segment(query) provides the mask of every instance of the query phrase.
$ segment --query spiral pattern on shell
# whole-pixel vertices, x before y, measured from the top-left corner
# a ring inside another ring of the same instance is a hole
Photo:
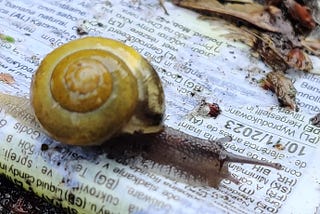
[[[164,97],[160,79],[150,64],[134,49],[118,41],[99,37],[87,37],[72,41],[54,50],[45,57],[33,77],[31,89],[31,102],[36,116],[42,126],[51,137],[63,143],[75,145],[97,145],[122,132],[129,133],[139,132],[144,133],[153,133],[161,130],[164,111]]]

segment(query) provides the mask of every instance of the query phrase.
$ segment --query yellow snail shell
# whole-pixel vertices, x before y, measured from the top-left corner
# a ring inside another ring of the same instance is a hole
[[[154,133],[162,130],[162,122],[164,111],[164,96],[160,79],[150,64],[134,49],[118,41],[99,37],[87,37],[72,41],[54,50],[45,57],[33,77],[31,88],[31,102],[35,115],[43,127],[51,137],[63,143],[75,145],[98,145],[120,133]]]

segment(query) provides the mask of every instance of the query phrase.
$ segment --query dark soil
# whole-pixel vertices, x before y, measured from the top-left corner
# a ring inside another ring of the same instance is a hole
[[[0,213],[3,214],[62,214],[66,213],[60,208],[55,207],[43,199],[37,196],[32,192],[25,191],[24,189],[15,185],[4,176],[0,174]]]

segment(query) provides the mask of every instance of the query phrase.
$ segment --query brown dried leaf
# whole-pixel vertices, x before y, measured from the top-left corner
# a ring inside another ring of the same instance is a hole
[[[263,61],[275,70],[286,71],[289,66],[286,62],[281,53],[278,52],[272,40],[265,35],[263,33],[261,36],[259,32],[242,27],[243,28],[228,28],[234,32],[225,35],[226,38],[233,39],[236,41],[240,41],[246,44],[252,48],[254,52],[259,54],[254,54],[252,55],[258,57],[260,56]]]
[[[291,17],[291,19],[295,21],[299,24],[299,28],[313,29],[316,27],[316,23],[314,19],[313,18],[310,8],[300,4],[294,0],[284,0],[283,3],[285,7],[286,7],[288,12]]]
[[[313,69],[313,65],[312,62],[308,56],[302,49],[297,48],[293,48],[288,52],[287,56],[286,61],[290,66],[291,67],[300,70],[308,72],[312,70]]]
[[[280,9],[273,6],[267,7],[257,3],[240,4],[234,3],[230,3],[222,4],[218,1],[214,0],[177,0],[173,2],[179,6],[199,11],[207,14],[216,15],[221,15],[235,18],[259,27],[259,28],[273,32],[280,32],[284,34],[291,34],[293,31],[291,24],[285,20]]]
[[[224,17],[231,17],[237,20],[241,20],[260,28],[250,28],[242,27],[242,32],[235,30],[236,39],[248,44],[255,52],[259,54],[264,61],[266,63],[275,70],[285,71],[289,68],[292,68],[308,72],[313,68],[312,62],[302,49],[304,47],[314,53],[318,54],[319,50],[316,42],[311,43],[307,40],[303,40],[303,37],[299,38],[294,31],[291,22],[283,15],[285,14],[281,9],[285,10],[287,9],[291,16],[297,15],[300,22],[311,26],[313,22],[309,19],[310,14],[306,11],[305,7],[297,3],[293,0],[277,1],[267,1],[265,2],[268,6],[255,3],[236,3],[233,1],[212,0],[208,1],[202,0],[181,0],[175,2],[177,5],[203,12],[207,14],[220,15]],[[279,5],[280,9],[274,5]]]
[[[232,32],[224,36],[227,38],[231,38],[235,40],[240,41],[246,44],[252,48],[261,58],[264,62],[270,66],[273,70],[285,72],[288,68],[292,68],[303,71],[308,72],[313,68],[312,62],[308,56],[304,52],[299,41],[295,43],[291,40],[282,36],[281,34],[269,32],[264,32],[258,31],[254,29],[250,29],[245,27],[237,28],[239,27],[227,27]]]
[[[268,89],[274,92],[277,96],[279,102],[281,106],[286,107],[288,107],[293,110],[298,110],[296,102],[296,92],[297,92],[294,86],[293,85],[292,80],[287,77],[281,72],[277,72],[273,71],[273,72],[268,73],[266,77],[267,78],[262,81],[262,87],[266,89]]]

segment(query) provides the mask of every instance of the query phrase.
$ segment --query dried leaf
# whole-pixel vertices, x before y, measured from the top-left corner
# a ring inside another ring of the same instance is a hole
[[[207,14],[216,15],[221,15],[235,18],[251,24],[260,28],[266,30],[273,32],[280,32],[284,34],[289,34],[293,32],[291,24],[286,21],[282,14],[280,10],[275,7],[271,6],[266,8],[265,6],[257,3],[240,4],[232,3],[222,4],[218,1],[214,0],[207,1],[209,0],[177,0],[173,2],[182,7],[183,7],[199,11]]]
[[[316,0],[305,1],[285,0],[245,1],[219,0],[175,0],[174,3],[180,6],[198,11],[207,15],[214,15],[221,18],[233,21],[238,25],[230,27],[231,31],[226,37],[241,41],[250,46],[262,59],[267,64],[276,72],[269,73],[264,81],[263,86],[275,92],[281,105],[297,110],[295,98],[296,92],[291,80],[283,74],[290,68],[310,72],[313,68],[312,62],[305,52],[307,50],[313,54],[320,56],[320,30],[316,32],[316,28],[320,28],[317,24],[320,18],[319,13],[320,3]],[[239,21],[245,24],[238,28]],[[305,37],[311,31],[313,32],[306,38]]]
[[[313,68],[312,62],[308,56],[302,50],[298,48],[292,48],[287,55],[287,57],[286,61],[290,66],[299,70],[300,70],[308,72],[312,70]]]
[[[293,110],[298,110],[296,102],[296,90],[294,86],[293,85],[292,80],[287,77],[281,72],[277,72],[273,71],[273,72],[268,73],[266,77],[267,78],[262,81],[262,87],[266,89],[268,89],[274,92],[277,96],[279,102],[281,106],[286,107],[288,107]]]
[[[249,29],[244,27],[241,28],[229,27],[229,30],[233,32],[224,36],[230,38],[243,42],[252,48],[261,58],[264,62],[270,66],[273,70],[285,72],[287,69],[292,68],[303,71],[308,72],[313,68],[312,63],[309,57],[305,54],[301,48],[297,48],[300,43],[294,46],[291,41],[286,38],[282,37],[281,34],[276,34],[268,32],[260,32],[253,29]]]
[[[297,21],[299,23],[299,27],[304,28],[310,29],[314,29],[316,27],[316,23],[314,19],[313,18],[311,10],[307,7],[300,4],[293,0],[284,0],[283,2],[285,7],[287,8],[288,12],[293,20]]]

